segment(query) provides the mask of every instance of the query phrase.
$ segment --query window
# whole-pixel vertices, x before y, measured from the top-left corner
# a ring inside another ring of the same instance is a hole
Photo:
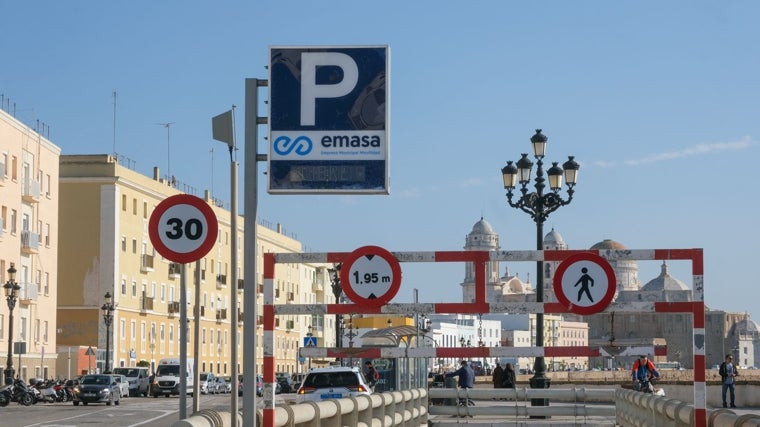
[[[122,295],[126,295],[127,291],[127,283],[126,279],[122,279],[121,282],[121,293]]]
[[[166,285],[164,284],[162,284],[160,290],[161,288],[160,299],[163,303],[166,299],[165,300],[166,294]]]
[[[132,253],[135,254],[137,253],[137,240],[133,238],[132,241]]]
[[[131,321],[130,324],[130,337],[133,342],[136,338],[136,323],[135,321]]]
[[[51,176],[50,174],[46,174],[45,177],[46,196],[50,197],[51,193]]]
[[[122,204],[122,211],[125,211],[126,213],[127,207],[127,197],[126,195],[122,195],[121,206]]]
[[[10,228],[11,234],[16,234],[17,228],[16,230],[17,212],[15,209],[11,209],[10,222]]]
[[[132,207],[133,207],[132,211],[133,215],[137,215],[137,199],[133,199]]]
[[[44,295],[49,295],[50,283],[50,276],[49,272],[45,272],[44,277]]]
[[[124,340],[126,337],[126,320],[122,319],[120,320],[119,331],[119,335],[121,340]]]
[[[143,217],[144,219],[148,219],[148,204],[147,202],[143,202]]]
[[[45,225],[45,238],[44,236],[45,242],[45,246],[48,247],[49,247],[51,242],[50,243],[51,237],[50,225],[51,224],[47,223]]]
[[[42,337],[44,343],[47,343],[48,341],[48,321],[44,321],[43,324],[43,328],[42,332],[43,336]]]
[[[4,315],[2,314],[0,314],[0,339],[3,339],[4,337]]]
[[[136,297],[137,295],[137,285],[136,281],[132,281],[132,297]]]
[[[126,252],[127,248],[127,245],[126,236],[122,236],[121,239],[121,248],[122,252]]]

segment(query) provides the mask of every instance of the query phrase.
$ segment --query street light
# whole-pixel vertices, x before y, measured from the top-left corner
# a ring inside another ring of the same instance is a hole
[[[104,297],[105,297],[105,302],[101,308],[104,322],[106,326],[106,348],[105,369],[104,373],[109,373],[110,347],[110,327],[112,323],[113,319],[113,313],[115,309],[110,292],[107,292]]]
[[[543,225],[549,214],[555,211],[560,207],[570,203],[573,197],[579,166],[572,155],[560,168],[557,162],[552,162],[552,167],[547,170],[550,192],[543,193],[546,186],[543,168],[543,160],[548,138],[543,134],[541,129],[537,129],[535,134],[531,139],[537,168],[534,186],[535,191],[529,192],[528,186],[531,179],[531,171],[533,164],[525,152],[515,165],[511,160],[502,170],[503,182],[509,206],[520,210],[529,214],[537,225],[536,244],[537,250],[543,250]],[[544,357],[535,357],[534,368],[535,375],[530,379],[530,388],[550,388],[550,379],[545,376],[546,368]],[[542,261],[537,261],[536,265],[537,269],[536,302],[540,303],[544,302],[544,277],[542,265]],[[536,314],[536,345],[541,348],[544,344],[544,335],[543,312]],[[562,187],[562,179],[563,171],[567,187],[567,199],[563,199],[559,193]],[[514,191],[519,181],[521,195],[517,201],[513,202]],[[533,404],[537,406],[546,406],[548,401],[541,399],[533,399]],[[535,401],[544,400],[543,404]]]
[[[13,312],[18,296],[21,287],[15,282],[15,275],[17,271],[15,268],[14,263],[10,263],[10,267],[7,271],[8,275],[8,279],[4,286],[9,312],[8,342],[7,361],[7,366],[4,372],[5,376],[5,385],[12,384],[15,374],[12,357],[13,341]]]

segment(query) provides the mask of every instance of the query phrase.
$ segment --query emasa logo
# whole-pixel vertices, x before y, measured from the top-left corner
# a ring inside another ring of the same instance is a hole
[[[285,156],[289,155],[292,153],[299,156],[306,156],[312,151],[313,145],[312,140],[306,136],[299,136],[294,139],[292,139],[288,136],[283,135],[276,138],[273,144],[273,149],[278,155]]]

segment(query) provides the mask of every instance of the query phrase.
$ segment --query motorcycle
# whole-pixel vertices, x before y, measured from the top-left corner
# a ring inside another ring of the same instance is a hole
[[[73,395],[70,390],[66,385],[66,380],[62,380],[56,382],[54,386],[57,396],[57,402],[67,402],[73,400]]]
[[[7,385],[0,388],[0,407],[4,407],[6,406],[11,402],[12,398],[12,387],[11,385]]]
[[[58,395],[52,383],[48,381],[43,382],[37,382],[32,389],[32,391],[35,395],[36,400],[45,403],[55,403],[58,399]]]
[[[29,406],[35,403],[35,398],[31,387],[27,387],[23,380],[16,378],[12,384],[4,387],[0,390],[4,396],[10,395],[10,401],[17,402],[25,406]]]

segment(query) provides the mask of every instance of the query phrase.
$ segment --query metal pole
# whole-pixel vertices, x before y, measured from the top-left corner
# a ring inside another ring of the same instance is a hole
[[[231,287],[230,292],[231,314],[230,318],[231,340],[230,346],[231,368],[231,378],[232,382],[231,393],[231,426],[238,426],[238,391],[239,387],[238,378],[238,290],[238,259],[237,255],[238,249],[238,206],[237,193],[238,181],[237,177],[238,171],[238,164],[235,160],[235,155],[234,150],[236,149],[234,125],[235,123],[234,117],[235,107],[233,104],[232,109],[232,138],[233,142],[230,151],[230,158],[231,162],[230,166],[231,206],[230,210],[231,216],[232,239],[231,248]]]
[[[247,290],[244,294],[244,339],[243,353],[248,355],[248,359],[243,368],[244,383],[243,388],[244,401],[243,406],[243,426],[257,426],[257,399],[255,391],[257,374],[257,349],[258,345],[257,326],[257,303],[258,283],[257,266],[258,260],[257,253],[258,249],[256,223],[257,223],[258,171],[257,163],[260,159],[257,153],[258,131],[259,118],[258,113],[258,88],[267,86],[267,81],[253,78],[245,78],[245,125],[244,148],[245,152],[244,179],[246,186],[246,196],[244,202],[244,257],[245,261],[244,270],[244,276],[250,283]],[[264,154],[263,160],[267,159]]]
[[[194,306],[194,323],[193,338],[194,336],[193,347],[193,401],[192,405],[193,409],[193,413],[197,413],[200,409],[200,398],[199,363],[200,355],[200,322],[201,318],[200,311],[201,281],[201,261],[196,259],[195,268],[195,283]]]
[[[187,363],[187,285],[186,281],[187,271],[187,263],[182,263],[180,279],[180,319],[179,334],[180,356],[180,371],[179,375],[180,379],[179,402],[179,419],[183,420],[187,418]]]

